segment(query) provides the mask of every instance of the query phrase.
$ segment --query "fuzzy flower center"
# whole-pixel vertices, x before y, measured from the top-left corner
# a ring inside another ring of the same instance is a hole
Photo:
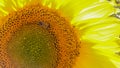
[[[0,51],[1,49],[0,55],[1,55],[0,59],[3,59],[1,60],[0,61],[0,66],[7,68],[73,68],[71,67],[75,64],[75,60],[79,53],[80,44],[76,30],[69,22],[65,17],[61,16],[61,14],[54,10],[40,5],[30,5],[32,6],[27,6],[15,12],[9,14],[5,19],[4,23],[0,29]]]

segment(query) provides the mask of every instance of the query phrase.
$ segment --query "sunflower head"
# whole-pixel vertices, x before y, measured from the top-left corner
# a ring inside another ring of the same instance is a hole
[[[43,6],[39,4],[34,4],[36,5],[30,5],[11,13],[7,16],[6,15],[5,20],[3,24],[2,23],[1,34],[1,48],[3,52],[0,53],[2,53],[1,55],[5,58],[2,58],[3,62],[5,62],[5,64],[1,66],[5,66],[7,67],[11,66],[17,68],[21,68],[25,67],[30,68],[40,68],[38,67],[47,68],[45,67],[53,68],[53,67],[57,68],[72,67],[75,61],[75,59],[78,55],[79,53],[79,49],[80,43],[79,43],[76,31],[74,27],[70,25],[69,21],[58,13],[58,12],[54,10],[47,7]],[[6,55],[6,59],[5,57]]]
[[[119,36],[120,32],[120,22],[120,10],[119,12],[120,1],[118,0],[92,0],[88,2],[87,0],[74,0],[74,2],[71,0],[17,0],[11,0],[9,1],[5,0],[1,0],[0,3],[0,68],[113,68],[120,67],[120,54],[119,56],[120,48]]]

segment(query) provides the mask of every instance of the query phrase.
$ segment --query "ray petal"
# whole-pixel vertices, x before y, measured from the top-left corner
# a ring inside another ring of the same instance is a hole
[[[103,55],[109,58],[109,60],[117,67],[115,68],[120,68],[118,67],[120,63],[120,59],[118,58],[120,58],[120,54],[118,53],[120,53],[120,49],[119,44],[118,44],[115,42],[105,42],[98,44],[93,47],[95,50],[96,48],[96,53],[99,54]]]
[[[77,14],[78,16],[78,14],[82,9],[87,7],[91,5],[97,3],[95,2],[99,2],[99,0],[89,0],[91,1],[85,0],[79,0],[81,1],[77,0],[72,1],[74,0],[66,0],[60,3],[61,5],[59,7],[60,12],[61,11],[67,16],[71,19],[75,17]]]
[[[74,18],[73,17],[72,23],[75,24],[80,21],[83,20],[91,19],[96,18],[102,18],[100,17],[104,18],[109,16],[115,12],[115,8],[110,4],[107,2],[99,2],[101,3],[96,3],[96,4],[84,9],[78,13],[80,14]]]
[[[80,53],[81,51],[79,58],[78,57],[77,62],[74,68],[116,68],[116,64],[115,66],[108,57],[103,55],[104,54],[99,54],[103,52],[97,51],[93,48],[90,46],[94,44],[89,45],[91,44],[87,43],[84,43],[83,42],[84,46],[81,46],[81,48]]]
[[[25,5],[26,5],[28,1],[31,1],[29,0],[0,0],[0,14],[1,16],[5,16],[9,14],[11,12],[15,11],[20,8],[21,8]]]
[[[83,38],[92,42],[96,42],[96,43],[104,41],[115,41],[117,37],[118,38],[120,33],[119,29],[120,31],[120,26],[119,28],[120,24],[119,21],[120,23],[120,20],[119,20],[115,18],[109,18],[107,19],[102,19],[102,20],[98,22],[94,22],[94,24],[90,24],[92,23],[86,25],[82,28],[85,28],[80,30],[82,31],[83,29],[85,33],[83,33]]]

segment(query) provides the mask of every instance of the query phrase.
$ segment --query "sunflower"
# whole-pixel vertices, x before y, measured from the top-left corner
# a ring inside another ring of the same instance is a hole
[[[120,40],[119,36],[120,32],[120,12],[119,8],[120,2],[119,0],[89,0],[91,1],[83,0],[30,0],[0,0],[0,68],[120,68]]]

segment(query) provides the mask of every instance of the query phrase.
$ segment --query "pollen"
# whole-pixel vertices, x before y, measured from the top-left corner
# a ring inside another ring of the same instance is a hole
[[[32,5],[26,6],[19,10],[11,13],[7,16],[6,16],[4,21],[0,29],[0,67],[5,68],[72,68],[72,67],[75,63],[76,59],[79,54],[80,44],[79,39],[77,34],[77,30],[71,25],[69,21],[56,10],[51,9],[47,7],[38,4],[36,5]]]

